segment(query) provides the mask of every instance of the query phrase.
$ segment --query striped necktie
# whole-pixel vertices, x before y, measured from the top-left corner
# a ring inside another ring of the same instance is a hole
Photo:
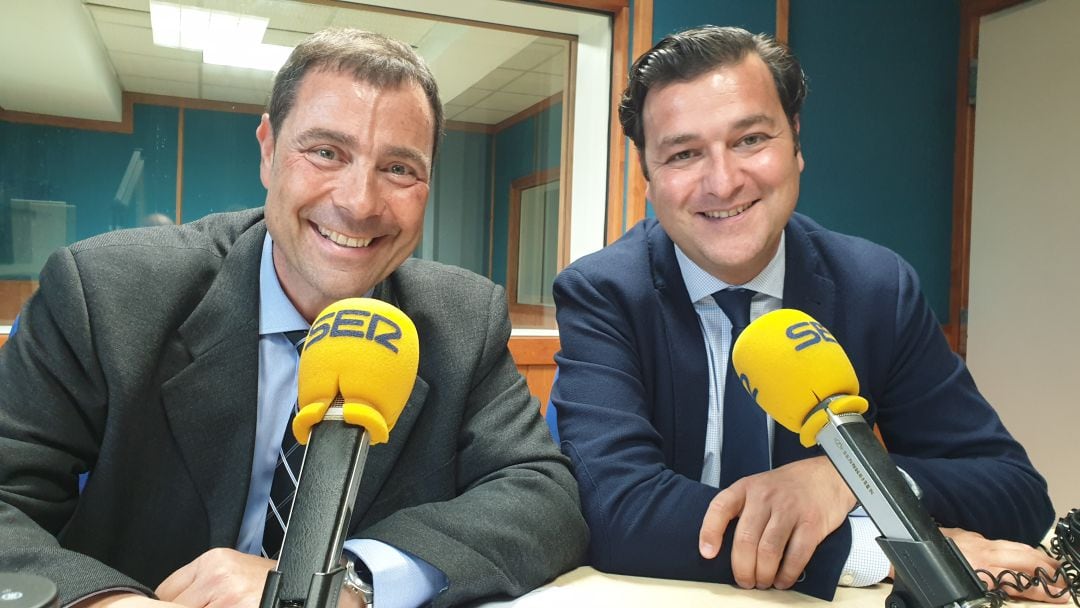
[[[295,438],[291,430],[293,419],[298,410],[298,404],[294,398],[289,417],[281,443],[271,486],[262,542],[262,553],[265,558],[277,559],[281,549],[290,512],[305,451]],[[300,353],[308,330],[286,331],[285,335]]]
[[[742,384],[732,365],[730,350],[724,391],[723,418],[723,440],[721,453],[719,486],[722,490],[741,478],[768,470],[769,462],[768,431],[764,412],[753,400]],[[741,333],[749,324],[750,302],[755,292],[747,289],[729,288],[714,293],[713,297],[732,324],[730,343],[732,347]]]

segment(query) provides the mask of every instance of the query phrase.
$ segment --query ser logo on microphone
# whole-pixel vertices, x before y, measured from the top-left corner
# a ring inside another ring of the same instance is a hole
[[[814,345],[820,342],[824,342],[836,344],[837,342],[830,332],[820,324],[814,321],[803,321],[792,325],[787,328],[786,333],[787,337],[792,340],[798,342],[795,347],[795,351],[797,352]]]
[[[401,327],[388,317],[360,309],[342,309],[325,314],[316,320],[311,329],[305,347],[309,348],[327,336],[358,338],[369,340],[386,348],[395,354],[399,351],[396,341],[402,337]]]

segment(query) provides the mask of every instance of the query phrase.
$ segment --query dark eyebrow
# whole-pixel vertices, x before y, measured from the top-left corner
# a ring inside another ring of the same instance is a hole
[[[317,127],[309,129],[301,133],[297,137],[297,141],[302,145],[306,145],[314,141],[328,141],[343,146],[351,146],[356,144],[356,138],[344,132],[331,129]]]
[[[684,133],[682,134],[672,135],[664,137],[658,142],[659,147],[663,148],[667,147],[676,146],[698,139],[699,135],[688,133]]]
[[[427,156],[418,151],[413,148],[401,146],[391,146],[386,151],[389,156],[411,161],[420,165],[423,169],[425,173],[429,171],[429,162]]]
[[[757,125],[764,125],[768,127],[775,127],[776,121],[769,115],[762,113],[758,113],[740,119],[730,126],[732,131],[741,131]],[[667,147],[678,146],[699,139],[700,135],[693,133],[682,133],[680,134],[672,135],[662,138],[659,142],[659,147],[663,148]]]
[[[775,127],[776,123],[774,119],[770,116],[762,113],[758,113],[741,119],[735,122],[733,126],[732,125],[733,130],[741,130],[761,124],[771,127]]]
[[[329,142],[345,147],[352,147],[358,145],[357,139],[352,135],[332,129],[317,127],[306,130],[297,136],[297,141],[302,145],[308,145],[314,142]],[[414,162],[421,165],[426,174],[429,170],[429,160],[424,154],[412,148],[403,146],[391,146],[385,151],[389,156]]]

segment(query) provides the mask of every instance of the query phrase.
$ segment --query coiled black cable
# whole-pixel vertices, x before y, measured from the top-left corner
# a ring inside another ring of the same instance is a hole
[[[1080,608],[1080,509],[1074,509],[1058,521],[1049,549],[1040,546],[1048,555],[1061,563],[1060,567],[1051,574],[1041,567],[1036,568],[1033,574],[1004,570],[995,575],[984,569],[975,570],[991,580],[987,594],[995,608],[1000,607],[1007,598],[1009,589],[1018,593],[1039,586],[1049,597],[1057,599],[1069,593],[1074,604]],[[1051,591],[1050,585],[1061,587],[1060,591]]]

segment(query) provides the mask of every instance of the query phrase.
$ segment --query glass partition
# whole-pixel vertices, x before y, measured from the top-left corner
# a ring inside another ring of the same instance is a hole
[[[529,29],[529,24],[484,23],[482,13],[473,19],[357,4],[262,0],[85,0],[65,4],[60,16],[53,5],[0,5],[0,19],[17,17],[61,58],[47,69],[31,69],[14,57],[0,57],[0,79],[21,84],[0,90],[0,326],[9,325],[33,290],[43,262],[55,248],[111,230],[159,223],[188,222],[212,213],[262,205],[265,195],[258,174],[259,153],[254,134],[275,71],[293,45],[308,33],[333,24],[379,31],[412,44],[426,58],[439,81],[447,118],[445,139],[436,163],[423,240],[414,255],[468,268],[510,288],[511,281],[526,292],[508,291],[512,303],[550,309],[550,283],[566,256],[570,218],[571,168],[565,163],[574,140],[574,75],[579,68],[577,35]],[[535,194],[526,194],[523,212],[512,185],[538,172],[553,177]],[[521,315],[514,305],[514,327],[554,327],[552,310]],[[516,3],[489,0],[484,7],[494,16]],[[447,5],[433,1],[407,3],[445,12]],[[202,23],[197,36],[185,32],[179,23]],[[511,268],[511,256],[525,262]]]

